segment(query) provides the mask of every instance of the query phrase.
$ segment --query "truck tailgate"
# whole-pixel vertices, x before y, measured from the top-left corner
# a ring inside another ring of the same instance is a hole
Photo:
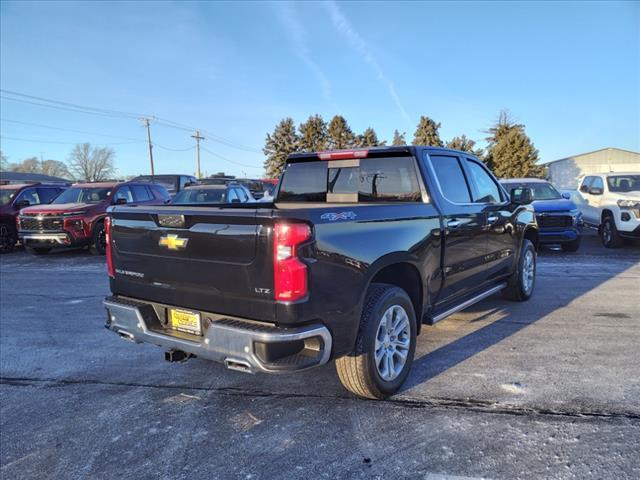
[[[115,294],[187,308],[260,320],[274,321],[275,316],[275,303],[273,299],[273,255],[270,248],[271,209],[220,207],[161,207],[116,207],[112,213],[113,260],[115,271],[112,289]]]

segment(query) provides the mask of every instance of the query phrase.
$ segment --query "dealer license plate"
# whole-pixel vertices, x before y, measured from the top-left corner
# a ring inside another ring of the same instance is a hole
[[[198,335],[202,334],[200,314],[188,311],[182,310],[170,309],[170,325],[173,329],[184,332]]]

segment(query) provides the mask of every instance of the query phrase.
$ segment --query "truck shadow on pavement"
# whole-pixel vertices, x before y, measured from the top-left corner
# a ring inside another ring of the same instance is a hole
[[[538,273],[534,294],[529,301],[520,303],[504,300],[498,294],[465,310],[464,315],[472,318],[460,324],[472,328],[498,315],[498,319],[471,332],[466,335],[419,356],[419,350],[425,351],[425,340],[439,329],[439,324],[432,326],[424,325],[418,340],[416,355],[411,372],[400,393],[414,388],[440,375],[517,333],[555,311],[568,305],[572,302],[632,267],[640,261],[640,256],[624,253],[616,261],[611,263],[603,261],[601,265],[592,264],[582,272],[581,257],[567,258],[565,253],[562,258],[567,263],[549,262],[559,258],[555,252],[542,250],[539,256]],[[605,312],[600,314],[593,313],[597,317],[617,318],[615,312]],[[457,321],[454,317],[443,322]]]

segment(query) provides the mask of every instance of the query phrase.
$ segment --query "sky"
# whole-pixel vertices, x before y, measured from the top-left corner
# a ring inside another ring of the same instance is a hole
[[[194,173],[196,168],[194,128],[203,131],[202,170],[208,174],[219,172],[254,177],[262,175],[264,139],[282,118],[292,117],[298,125],[316,112],[328,120],[335,114],[342,114],[356,133],[373,126],[380,138],[390,140],[396,128],[411,140],[421,114],[441,123],[440,135],[445,141],[462,133],[482,144],[486,131],[505,107],[526,130],[545,162],[606,147],[640,151],[640,2],[322,2],[314,3],[244,2],[0,2],[0,148],[12,163],[34,156],[65,161],[74,145],[83,142],[114,148],[119,176],[150,173],[146,132],[139,118],[154,117],[151,126],[156,173]],[[51,108],[48,99],[81,107]],[[100,114],[87,114],[85,107],[97,108]]]

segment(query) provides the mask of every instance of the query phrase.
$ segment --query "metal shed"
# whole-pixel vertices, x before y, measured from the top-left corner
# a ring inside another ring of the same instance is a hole
[[[588,174],[612,172],[640,172],[640,153],[616,148],[609,147],[586,153],[576,155],[546,163],[545,165],[548,169],[549,179],[558,187],[564,189],[573,189],[577,188],[578,182],[581,177]]]

